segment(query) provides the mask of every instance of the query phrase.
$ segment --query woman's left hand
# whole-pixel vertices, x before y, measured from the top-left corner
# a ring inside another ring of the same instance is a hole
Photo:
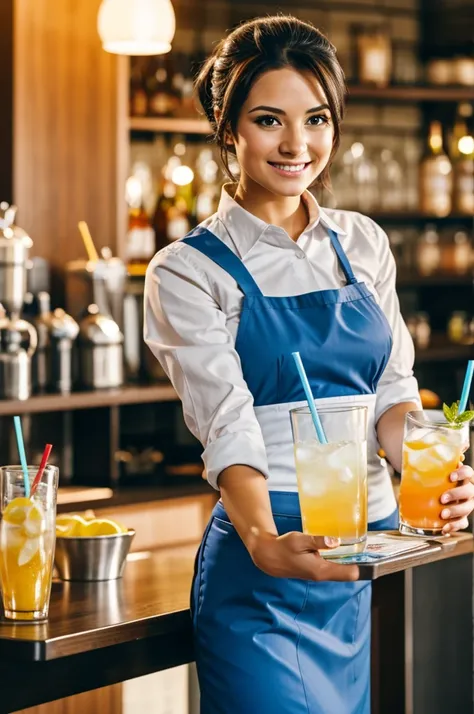
[[[441,518],[448,521],[443,528],[443,533],[447,534],[468,528],[468,517],[474,509],[474,471],[470,466],[460,463],[457,469],[450,475],[450,479],[453,483],[453,487],[442,494],[440,501],[444,507],[441,512]]]

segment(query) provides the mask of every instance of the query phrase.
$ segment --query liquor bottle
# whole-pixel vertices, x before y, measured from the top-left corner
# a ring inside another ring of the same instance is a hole
[[[435,224],[427,224],[423,232],[419,237],[416,247],[416,267],[420,275],[427,276],[439,270],[441,262],[441,250],[439,236]]]
[[[214,159],[212,149],[205,147],[199,152],[196,163],[196,170],[198,182],[198,186],[196,193],[194,207],[194,214],[196,223],[200,223],[216,212],[219,199],[218,165]]]
[[[419,178],[420,198],[420,210],[423,214],[441,217],[446,216],[452,211],[452,168],[451,163],[443,148],[442,126],[438,120],[430,123],[426,153],[420,164]]]
[[[474,215],[474,138],[470,135],[466,121],[472,114],[472,106],[468,103],[459,105],[452,135],[450,152],[453,169],[453,211],[465,215]]]
[[[146,88],[146,69],[147,63],[145,58],[131,58],[130,86],[129,109],[131,117],[142,117],[146,116],[148,107],[148,98]]]
[[[172,66],[170,57],[166,55],[159,55],[153,59],[147,85],[148,93],[148,113],[152,116],[172,116],[178,105],[178,98],[172,82]]]
[[[161,185],[153,219],[153,226],[155,234],[156,248],[158,250],[183,237],[188,233],[192,226],[191,214],[192,194],[191,182],[192,182],[192,172],[191,168],[191,181],[180,186],[181,179],[180,174],[186,181],[189,177],[183,169],[190,168],[182,165],[178,157],[174,156],[168,161],[164,170]]]
[[[129,275],[144,275],[148,264],[155,252],[155,235],[148,216],[144,208],[143,199],[138,202],[129,206],[129,218],[126,242],[126,258]]]

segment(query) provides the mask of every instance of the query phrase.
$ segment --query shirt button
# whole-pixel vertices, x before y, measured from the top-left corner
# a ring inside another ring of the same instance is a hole
[[[303,252],[297,252],[296,254],[296,258],[300,259],[304,259],[306,258],[306,254]]]

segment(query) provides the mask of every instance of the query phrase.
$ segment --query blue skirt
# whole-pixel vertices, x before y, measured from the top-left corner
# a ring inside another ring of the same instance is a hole
[[[196,658],[201,694],[201,714],[370,714],[370,625],[371,585],[365,581],[353,583],[314,582],[268,576],[255,566],[220,502],[215,507],[197,555],[191,606],[194,630]],[[272,509],[279,534],[302,529],[297,493],[271,492]],[[371,530],[398,528],[398,515],[396,511],[388,518],[370,525]]]

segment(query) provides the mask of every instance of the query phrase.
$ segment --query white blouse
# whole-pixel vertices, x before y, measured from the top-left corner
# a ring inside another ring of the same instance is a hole
[[[268,462],[266,446],[251,394],[243,377],[235,342],[243,296],[234,279],[214,262],[187,244],[178,240],[157,253],[148,267],[145,286],[145,341],[160,362],[182,401],[185,423],[203,445],[203,459],[209,483],[217,489],[220,471],[233,464],[246,464],[262,472],[269,480],[269,489],[296,490],[296,477],[293,467],[273,478]],[[369,218],[355,212],[322,208],[308,191],[304,195],[310,219],[308,225],[295,243],[282,228],[263,222],[237,204],[224,187],[222,191],[218,212],[202,223],[239,256],[264,294],[268,296],[291,296],[314,291],[342,287],[345,279],[330,241],[327,228],[336,231],[357,278],[373,292],[393,331],[393,347],[389,361],[378,385],[374,407],[369,415],[369,521],[384,518],[394,510],[395,503],[385,462],[378,457],[375,426],[381,415],[395,404],[407,401],[419,402],[417,382],[413,375],[414,346],[400,312],[395,286],[396,268],[387,237],[383,230]]]

